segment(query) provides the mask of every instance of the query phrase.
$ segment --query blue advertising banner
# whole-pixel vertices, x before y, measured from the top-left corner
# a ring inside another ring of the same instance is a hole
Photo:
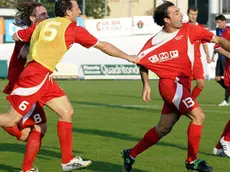
[[[5,34],[4,41],[5,43],[9,43],[14,42],[12,38],[12,35],[18,30],[20,29],[13,24],[14,23],[14,19],[5,19]]]

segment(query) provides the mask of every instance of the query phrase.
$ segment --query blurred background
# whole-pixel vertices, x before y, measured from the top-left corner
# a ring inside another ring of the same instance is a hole
[[[162,28],[155,24],[152,17],[155,7],[164,2],[164,0],[77,0],[82,11],[82,15],[78,19],[77,25],[84,27],[92,34],[101,40],[109,41],[128,53],[133,54],[137,54],[140,50],[145,42],[147,40]],[[74,45],[66,54],[62,61],[59,64],[58,69],[54,75],[57,78],[100,79],[139,79],[139,75],[138,68],[134,65],[122,60],[109,57],[93,49],[87,50],[78,45]],[[0,0],[0,68],[1,66],[0,77],[6,77],[9,60],[13,49],[14,43],[11,37],[13,33],[20,29],[14,25],[15,5],[17,1],[13,0]],[[175,5],[179,7],[182,13],[186,16],[187,8],[195,5],[199,10],[197,21],[215,33],[216,26],[215,17],[219,14],[224,14],[227,20],[227,23],[230,23],[230,0],[171,0]],[[207,79],[213,79],[215,76],[215,63],[208,65],[203,58],[203,63],[205,70],[205,75]],[[37,2],[41,2],[47,8],[50,17],[54,17],[54,8],[55,0],[37,0]],[[211,43],[209,46],[210,56],[213,52],[213,46]],[[158,78],[154,74],[150,74],[152,79]],[[202,55],[204,53],[202,49],[201,51]],[[107,72],[111,70],[111,74]]]

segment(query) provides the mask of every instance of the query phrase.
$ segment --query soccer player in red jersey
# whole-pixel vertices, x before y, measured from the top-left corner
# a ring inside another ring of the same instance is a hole
[[[226,157],[230,157],[230,119],[227,123],[223,132],[220,139],[217,144],[213,150],[214,155],[223,156],[222,151],[228,156]],[[217,52],[225,56],[226,58],[226,63],[224,71],[224,83],[230,94],[230,52],[225,50],[222,48],[217,44],[216,44],[214,48],[216,52]],[[225,30],[222,35],[222,37],[228,40],[230,40],[230,26],[227,26]]]
[[[133,164],[137,155],[141,153],[157,143],[160,139],[169,133],[183,113],[192,120],[191,121],[187,131],[188,141],[187,157],[185,166],[189,170],[194,170],[202,172],[208,172],[212,171],[212,166],[207,165],[206,161],[200,160],[198,157],[198,152],[202,130],[202,126],[205,118],[205,114],[197,102],[192,96],[190,91],[191,85],[192,67],[194,63],[194,45],[196,41],[201,40],[209,41],[220,43],[225,49],[230,49],[230,42],[220,37],[216,36],[205,28],[188,23],[182,24],[182,14],[176,6],[172,2],[166,1],[155,9],[153,17],[155,22],[164,28],[148,40],[138,55],[141,75],[143,84],[142,98],[146,103],[150,98],[150,93],[151,91],[148,80],[148,70],[150,70],[158,75],[159,79],[159,91],[164,102],[162,113],[159,123],[155,127],[151,129],[144,135],[143,139],[132,148],[123,150],[124,170],[126,172],[131,172]]]
[[[27,141],[26,150],[22,167],[22,172],[38,172],[38,169],[35,167],[33,167],[33,163],[36,156],[40,148],[41,141],[45,133],[47,128],[46,123],[46,118],[44,110],[42,106],[37,102],[32,106],[30,110],[22,119],[19,124],[14,126],[10,128],[5,127],[4,129],[11,135],[16,137],[18,140]],[[8,85],[4,88],[3,92],[6,94],[10,94],[20,75],[23,70],[26,63],[26,56],[28,53],[28,47],[27,43],[19,42],[15,42],[14,50],[10,60],[8,72]],[[35,28],[35,24],[38,20],[42,20],[48,18],[47,12],[45,8],[42,4],[35,2],[19,2],[16,7],[18,11],[16,14],[16,25],[22,27],[34,25]],[[23,37],[27,35],[31,35],[34,29],[24,29],[17,33],[23,40]]]
[[[209,55],[209,51],[208,47],[207,42],[203,41],[196,41],[195,46],[195,51],[194,55],[195,59],[193,67],[193,74],[192,79],[195,79],[196,81],[196,86],[193,88],[192,93],[193,98],[195,99],[198,97],[205,86],[204,73],[203,65],[201,59],[200,46],[202,43],[204,51],[206,55],[206,59],[207,63],[211,63],[211,59]],[[198,12],[198,8],[194,7],[190,7],[189,9],[188,7],[187,14],[189,19],[189,23],[192,23],[199,26],[204,27],[203,25],[197,22]]]
[[[52,79],[50,76],[54,70],[57,64],[62,58],[66,51],[71,47],[73,43],[78,43],[87,48],[94,47],[111,56],[117,57],[136,63],[138,57],[128,55],[111,44],[107,42],[100,41],[93,36],[85,29],[76,25],[76,20],[81,12],[77,3],[75,0],[58,0],[55,4],[55,12],[57,17],[52,19],[48,19],[39,23],[33,33],[30,43],[30,50],[26,66],[20,76],[13,90],[7,98],[10,102],[12,106],[9,112],[0,115],[0,126],[9,127],[13,126],[19,122],[29,111],[34,103],[38,102],[42,105],[46,105],[55,112],[56,112],[59,118],[57,129],[61,150],[62,158],[62,171],[70,171],[84,168],[90,165],[91,161],[85,161],[78,157],[73,157],[72,150],[72,118],[74,111],[72,106],[64,92]],[[21,39],[20,35],[14,34],[13,38],[17,41]]]

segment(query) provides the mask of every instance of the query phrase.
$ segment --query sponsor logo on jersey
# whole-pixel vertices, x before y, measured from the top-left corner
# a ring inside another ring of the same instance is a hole
[[[172,51],[159,53],[158,55],[154,55],[149,57],[148,59],[153,63],[161,62],[171,60],[179,57],[179,53],[178,50],[174,50]]]

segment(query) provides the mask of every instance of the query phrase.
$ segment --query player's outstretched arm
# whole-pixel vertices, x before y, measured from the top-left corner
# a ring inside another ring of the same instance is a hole
[[[148,69],[144,68],[146,67],[140,66],[140,73],[143,85],[142,96],[143,101],[147,103],[149,99],[150,101],[151,99],[151,89],[149,85],[149,78],[148,80],[149,76],[148,73]]]
[[[212,39],[213,44],[214,43],[217,43],[218,44],[223,48],[228,51],[230,51],[230,41],[229,41],[222,37],[216,36]]]
[[[98,41],[98,42],[94,47],[109,55],[114,57],[118,57],[129,61],[129,62],[136,63],[134,64],[138,63],[137,56],[132,56],[125,53],[113,45],[108,42]]]
[[[230,52],[229,52],[222,48],[219,48],[215,50],[217,52],[228,58],[230,58]]]

